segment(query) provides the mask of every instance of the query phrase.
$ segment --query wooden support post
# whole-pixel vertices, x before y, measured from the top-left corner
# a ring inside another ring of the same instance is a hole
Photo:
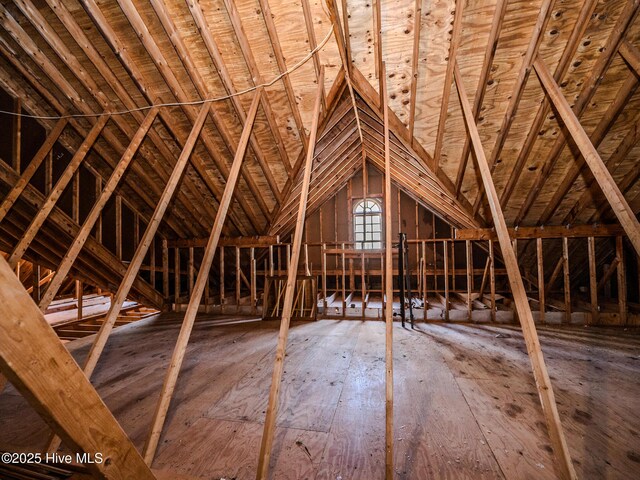
[[[162,273],[163,291],[163,295],[166,302],[169,298],[169,277],[170,279],[169,270],[169,252],[166,238],[162,238]]]
[[[116,256],[121,260],[123,260],[122,249],[122,197],[118,194],[115,199],[115,234],[116,252]]]
[[[75,280],[75,288],[77,303],[77,319],[80,320],[83,318],[83,298],[84,294],[83,289],[83,283],[79,280]]]
[[[597,324],[599,319],[599,311],[598,300],[597,283],[596,262],[595,241],[595,237],[589,237],[588,240],[589,273],[590,298],[591,308],[591,319],[590,324]]]
[[[89,151],[107,122],[110,115],[102,115],[97,121],[86,138],[78,149],[51,192],[45,200],[27,229],[9,257],[8,262],[13,269],[29,247],[41,227],[54,207],[59,198],[72,178],[75,172]]]
[[[33,176],[40,166],[43,160],[47,159],[53,146],[63,131],[67,123],[67,119],[61,119],[55,125],[29,164],[22,173],[19,180],[15,183],[11,190],[2,201],[0,204],[0,222],[3,220],[9,210],[20,196],[23,191],[30,181]],[[47,195],[51,192],[46,192]]]
[[[237,245],[235,248],[235,286],[236,306],[238,307],[240,306],[241,284],[241,277],[240,254],[240,250]]]
[[[444,317],[445,321],[449,322],[449,310],[450,306],[449,299],[449,256],[448,241],[444,240],[443,242],[444,276],[444,288],[445,306]]]
[[[490,274],[490,294],[491,316],[491,321],[494,322],[496,321],[496,295],[495,272],[495,262],[494,247],[494,243],[491,239],[489,242]]]
[[[384,178],[385,248],[385,295],[386,299],[385,310],[385,365],[386,369],[385,382],[385,479],[392,480],[394,476],[393,463],[394,444],[393,439],[393,249],[392,245],[391,194],[391,166],[388,98],[386,76],[386,65],[383,61],[381,66],[380,79],[382,103],[383,107],[385,169]]]
[[[20,98],[15,98],[13,101],[13,112],[17,114],[12,117],[12,160],[11,158],[12,167],[18,175],[20,174],[21,164],[21,133],[22,119],[21,114],[22,106],[22,102]]]
[[[476,156],[477,164],[483,183],[503,257],[527,349],[533,369],[534,377],[546,420],[552,445],[557,461],[561,477],[565,479],[577,479],[560,421],[554,394],[545,363],[523,282],[519,271],[515,254],[511,244],[506,224],[492,178],[489,167],[474,119],[472,109],[467,96],[457,63],[454,68],[455,82],[458,90],[466,125]]]
[[[151,240],[150,251],[150,282],[151,286],[155,289],[156,283],[156,241],[155,237]]]
[[[471,296],[472,288],[472,281],[473,275],[472,273],[473,269],[471,253],[471,245],[470,240],[465,240],[466,256],[466,265],[467,287],[467,298],[468,320],[472,322],[472,308],[473,304]]]
[[[224,304],[225,298],[225,259],[224,246],[221,246],[219,249],[220,258],[219,279],[220,302],[221,308]]]
[[[170,403],[176,384],[185,353],[208,277],[223,227],[233,196],[256,114],[262,90],[260,89],[255,94],[235,155],[209,238],[195,284],[193,288],[180,332],[154,415],[149,436],[144,449],[144,457],[147,464],[151,465],[155,454]]]
[[[191,295],[193,291],[194,283],[194,274],[195,276],[194,267],[194,251],[193,247],[190,247],[188,251],[188,272],[189,290],[189,294]]]
[[[180,252],[179,248],[175,248],[174,251],[174,301],[176,308],[179,303],[179,299],[181,294],[181,276],[180,267],[181,269],[180,260]]]
[[[539,320],[542,324],[546,323],[545,320],[545,301],[546,303],[545,294],[544,263],[543,250],[543,242],[542,238],[537,238],[536,241],[537,269],[538,286],[539,298],[538,296],[539,304]]]
[[[87,358],[84,370],[87,376],[90,377],[95,367],[131,287],[137,275],[148,249],[151,240],[155,234],[185,169],[190,156],[206,119],[209,109],[209,105],[205,104],[201,108],[195,123],[176,164],[145,231],[140,244],[137,248],[111,304],[110,309],[98,333]]]
[[[637,254],[640,255],[640,223],[621,192],[611,174],[602,160],[561,91],[554,79],[540,58],[534,62],[534,67],[539,78],[551,101],[560,115],[564,124],[581,152],[595,179],[598,183],[629,238]]]
[[[427,319],[428,301],[427,278],[426,269],[427,265],[426,252],[426,242],[422,241],[421,244],[422,259],[421,257],[423,268],[422,268],[423,302],[423,320],[426,321]]]
[[[45,155],[45,170],[44,174],[45,178],[45,182],[44,193],[47,197],[51,191],[53,187],[53,148]],[[33,159],[29,164],[33,163]]]
[[[571,320],[571,305],[570,282],[569,254],[568,243],[568,237],[563,237],[562,241],[563,249],[562,253],[563,275],[563,286],[565,309],[565,322],[570,324]]]
[[[0,370],[37,412],[63,440],[72,451],[89,453],[91,457],[100,452],[106,461],[85,464],[98,479],[114,479],[133,478],[143,480],[151,480],[155,478],[127,436],[76,363],[15,276],[5,260],[0,255],[0,302],[3,312],[0,319]]]
[[[257,305],[257,276],[256,269],[255,248],[251,246],[250,251],[250,266],[251,270],[250,274],[251,296],[251,309],[253,313],[256,313]]]
[[[80,224],[80,173],[79,168],[73,177],[72,182],[72,218],[76,223]]]
[[[623,238],[619,235],[616,239],[616,256],[618,260],[617,273],[617,281],[618,299],[620,322],[623,326],[627,324],[627,295],[626,276],[623,243]]]
[[[98,216],[96,223],[95,234],[96,241],[102,244],[102,212]],[[95,194],[96,198],[100,197],[102,189],[102,179],[100,176],[96,176],[95,181]]]
[[[365,257],[364,253],[362,253],[361,258],[361,285],[362,307],[362,314],[364,317],[364,310],[366,307],[366,292],[365,261]]]
[[[278,406],[278,400],[282,377],[284,370],[284,362],[295,287],[303,232],[310,181],[318,127],[322,94],[322,86],[324,82],[324,71],[322,67],[318,82],[318,86],[315,101],[309,140],[306,158],[296,224],[293,240],[293,252],[288,271],[288,275],[279,335],[276,350],[276,355],[263,434],[261,444],[256,479],[261,480],[268,479],[268,474]]]
[[[327,310],[327,284],[326,265],[327,261],[326,248],[326,243],[322,243],[322,254],[321,258],[322,264],[322,281],[323,299],[323,303],[324,313],[326,316]]]
[[[41,290],[40,287],[41,267],[36,264],[32,264],[32,298],[35,302],[39,302],[40,298],[40,294]]]
[[[103,189],[99,193],[97,187],[98,198],[63,258],[39,305],[40,309],[44,312],[54,298],[90,235],[94,226],[101,216],[101,212],[119,183],[138,149],[157,114],[158,109],[152,109],[143,122],[131,141]]]

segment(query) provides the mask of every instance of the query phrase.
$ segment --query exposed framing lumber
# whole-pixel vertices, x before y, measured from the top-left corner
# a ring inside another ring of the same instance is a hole
[[[620,45],[618,51],[628,65],[636,74],[640,76],[640,50],[635,46],[631,44],[628,40],[624,40]]]
[[[22,109],[22,102],[20,98],[15,98],[13,101],[13,112],[17,114],[17,115],[12,116],[12,132],[11,141],[12,145],[11,154],[12,152],[11,164],[14,170],[19,174],[21,170],[21,142],[22,118],[20,114]]]
[[[220,51],[207,22],[199,2],[188,2],[189,9],[199,31],[226,92],[230,95],[234,95],[236,91],[232,80]],[[271,214],[265,211],[266,207],[260,191],[247,170],[243,168],[242,177],[268,220]],[[214,120],[219,131],[232,153],[235,149],[230,147],[237,144],[234,137],[222,123],[216,120],[215,115]],[[266,165],[266,161],[261,161],[261,150],[256,140],[251,137],[250,141],[254,152],[267,178],[270,171]],[[231,96],[231,103],[241,121],[246,121],[246,115],[242,106],[236,96]],[[220,162],[218,167],[225,178],[229,175],[228,167]],[[279,190],[274,182],[274,195],[278,203]],[[191,67],[192,75],[196,74],[197,69]],[[243,197],[239,196],[238,201],[244,202]]]
[[[494,59],[497,46],[508,4],[508,0],[497,0],[483,61],[482,67],[478,81],[478,85],[473,105],[474,119],[477,122],[480,115],[480,108],[483,102]],[[471,153],[471,144],[467,134],[465,141],[456,178],[455,189],[456,197],[460,196],[460,192],[466,171],[469,157]]]
[[[617,275],[617,280],[618,302],[620,321],[621,325],[626,325],[627,321],[627,314],[628,310],[627,305],[627,292],[626,273],[624,253],[623,242],[623,237],[619,236],[616,239],[616,258],[618,259],[618,263],[616,271]]]
[[[277,346],[273,373],[258,463],[256,478],[260,480],[267,480],[273,440],[275,432],[279,393],[284,369],[284,363],[289,326],[291,318],[297,275],[307,203],[307,198],[309,187],[315,146],[319,120],[324,78],[324,68],[321,72],[317,80],[318,84],[314,106],[312,123],[304,170],[303,184],[300,199],[295,231],[293,239],[293,249],[289,260],[287,282]]]
[[[189,303],[163,385],[151,425],[151,430],[144,449],[144,458],[148,466],[152,464],[165,421],[168,410],[186,352],[187,345],[190,337],[203,293],[208,282],[211,267],[228,210],[230,206],[255,119],[262,92],[257,91],[247,116],[247,121],[244,127],[220,204],[203,257],[194,287],[191,289]],[[193,265],[193,247],[190,247],[190,270]]]
[[[20,196],[22,192],[44,160],[48,158],[53,146],[61,135],[68,122],[66,119],[60,119],[47,136],[44,142],[27,167],[23,171],[18,181],[11,190],[5,197],[0,205],[0,222],[2,221],[9,210]]]
[[[590,300],[591,314],[590,324],[597,324],[599,317],[598,295],[597,286],[596,254],[595,245],[595,237],[588,237],[588,251],[589,273]]]
[[[478,168],[482,177],[502,253],[515,303],[518,318],[521,324],[524,338],[534,374],[537,389],[539,394],[547,424],[551,441],[561,476],[566,479],[577,479],[560,421],[554,394],[546,367],[525,289],[499,201],[491,175],[490,168],[484,153],[477,127],[473,118],[473,112],[464,88],[459,70],[456,63],[455,68],[455,79],[466,125],[472,141]]]
[[[262,85],[264,82],[243,27],[242,22],[234,1],[228,0],[223,0],[244,59],[252,79],[254,86]],[[261,89],[261,104],[270,130],[273,137],[282,162],[285,167],[289,164],[288,154],[285,149],[283,140],[266,90]],[[281,192],[277,184],[269,166],[269,165],[261,152],[256,157],[262,169],[266,179],[278,203],[282,201]],[[251,143],[255,151],[257,147],[257,139]],[[245,122],[247,120],[241,116],[241,121]]]
[[[411,63],[412,72],[411,77],[410,95],[409,116],[408,129],[410,133],[412,142],[413,142],[415,123],[415,115],[417,91],[418,70],[418,66],[420,47],[421,19],[422,13],[422,0],[415,0],[413,18],[414,22],[413,27],[414,31],[412,56]]]
[[[579,238],[591,236],[598,237],[607,237],[619,235],[624,233],[624,229],[618,224],[603,225],[597,224],[591,225],[580,225],[528,227],[508,228],[509,236],[513,239],[534,239],[541,238],[545,239],[556,238]],[[454,237],[458,240],[477,240],[498,239],[494,228],[485,228],[483,229],[457,229]]]
[[[638,80],[635,73],[629,72],[615,99],[609,106],[596,127],[589,137],[594,148],[598,148],[624,108],[630,100],[638,85]],[[549,221],[568,193],[584,169],[585,165],[584,159],[578,156],[567,173],[566,172],[561,183],[557,188],[553,196],[546,206],[538,222],[544,224]],[[590,171],[585,177],[590,178]]]
[[[626,3],[625,7],[619,17],[604,47],[604,52],[598,59],[589,77],[585,82],[581,91],[571,108],[578,120],[589,104],[602,80],[609,66],[613,60],[620,44],[627,30],[638,12],[639,0],[634,0]],[[541,191],[547,179],[550,175],[566,144],[567,135],[559,135],[549,155],[544,161],[541,167],[537,169],[537,175],[533,185],[530,189],[526,199],[516,217],[515,224],[517,225],[523,222]],[[554,78],[554,83],[558,85]]]
[[[301,0],[307,35],[311,51],[315,50],[317,46],[317,41],[313,24],[313,20],[309,0]],[[321,64],[318,52],[313,53],[313,61],[316,78],[319,78]],[[322,103],[322,110],[326,112],[327,108],[325,96],[323,94],[321,99]],[[347,61],[349,64],[350,57],[347,51]],[[345,43],[345,49],[346,47],[346,41]]]
[[[104,207],[119,183],[156,117],[159,109],[155,108],[149,112],[133,138],[105,186],[101,191],[99,196],[70,247],[56,270],[56,273],[39,304],[39,308],[44,312],[54,298],[90,234]]]
[[[601,158],[581,125],[576,115],[567,102],[555,81],[542,61],[538,59],[534,64],[535,69],[551,101],[562,119],[564,124],[580,150],[595,179],[598,183],[639,256],[640,254],[640,224]]]
[[[270,8],[268,0],[258,0],[261,8],[262,14],[278,66],[280,73],[287,71],[286,63]],[[285,89],[290,107],[295,121],[299,136],[303,144],[304,153],[308,147],[308,138],[305,131],[300,112],[295,96],[289,74],[285,75],[282,79]],[[291,172],[290,164],[287,159],[286,166],[290,176]]]
[[[537,271],[538,287],[538,298],[539,316],[539,320],[541,323],[545,323],[545,317],[546,303],[545,290],[544,267],[543,240],[542,238],[536,238]]]
[[[114,297],[110,308],[91,348],[84,367],[86,375],[90,378],[110,334],[114,324],[131,287],[132,283],[138,272],[146,254],[151,241],[154,236],[180,180],[203,127],[209,111],[209,105],[205,104],[201,108],[195,123],[177,162],[150,221],[129,265],[122,281]]]
[[[60,233],[74,238],[80,228],[68,215],[58,208],[54,207],[40,234],[36,236],[30,248],[27,252],[27,258],[52,269],[56,268],[64,252],[58,245]],[[91,236],[86,243],[86,253],[80,260],[75,276],[93,284],[101,285],[105,288],[117,281],[125,274],[126,268],[113,253],[93,238]],[[14,206],[13,213],[23,220],[17,230],[9,215],[4,221],[12,221],[14,234],[11,238],[16,242],[20,239],[19,235],[22,231],[22,225],[29,223],[32,215],[32,207],[25,211],[25,204],[31,204],[36,210],[44,203],[45,197],[33,186],[29,184],[25,189],[19,201]],[[162,297],[138,276],[134,283],[136,297],[143,303],[158,307],[162,305]],[[0,181],[11,186],[17,182],[19,178],[15,172],[6,164],[0,161]],[[7,244],[7,238],[0,236],[0,242]],[[55,237],[51,237],[53,232],[58,232]],[[91,271],[91,275],[85,275],[87,271]]]
[[[340,21],[340,19],[335,0],[327,0],[327,4],[333,26],[334,34],[343,65],[343,69],[345,74],[345,78],[349,91],[354,111],[360,141],[363,142],[363,135],[354,90],[353,83],[351,77],[352,67],[347,56],[343,30]]]
[[[550,108],[549,100],[545,96],[542,103],[539,107],[532,125],[528,132],[523,145],[519,152],[518,157],[510,174],[506,184],[500,196],[501,206],[505,207],[517,184],[525,164],[535,143],[538,138],[538,134],[546,118]],[[554,74],[555,81],[560,81],[566,74],[575,55],[598,2],[598,0],[586,0],[581,9],[569,39]]]
[[[394,476],[393,463],[394,440],[393,431],[393,259],[392,236],[391,203],[391,166],[388,98],[386,76],[386,66],[383,61],[381,68],[381,94],[383,102],[385,157],[384,184],[385,241],[385,480],[392,480]]]
[[[17,0],[16,4],[33,25],[83,86],[94,95],[95,100],[100,104],[105,111],[111,111],[119,109],[104,94],[92,76],[60,38],[57,31],[50,25],[33,3],[29,0]],[[127,108],[135,109],[138,105],[134,102],[101,56],[96,50],[92,42],[88,40],[82,29],[78,27],[73,17],[59,0],[47,0],[51,8],[80,46],[99,72],[122,101]],[[169,161],[173,160],[174,156],[157,133],[152,132],[150,137],[163,157]],[[163,162],[155,162],[155,154],[143,146],[141,152],[147,161],[155,167],[158,173],[162,172],[168,178],[169,174],[166,170]],[[128,137],[132,137],[135,131],[129,123],[122,117],[116,115],[113,119],[117,127]],[[206,216],[207,212],[198,204],[192,204],[188,198],[182,200],[188,208],[192,208],[202,216]],[[152,188],[156,185],[148,177],[143,169],[139,169],[137,173],[147,180]],[[145,117],[142,112],[137,111],[132,114],[136,120],[141,123]],[[196,192],[189,180],[187,184],[192,192]],[[196,221],[200,221],[200,217],[196,215]],[[83,103],[80,107],[87,107]],[[199,194],[193,196],[198,199]]]
[[[562,256],[563,278],[564,309],[565,315],[565,322],[570,324],[571,318],[571,299],[570,276],[569,257],[568,238],[563,236],[562,241]]]
[[[3,340],[0,344],[0,370],[32,406],[73,451],[92,454],[101,453],[106,461],[99,463],[88,463],[87,467],[97,478],[112,479],[132,478],[141,479],[151,479],[155,478],[127,436],[42,315],[4,259],[0,257],[0,302],[3,306],[3,314],[0,318],[0,330]],[[64,402],[54,400],[65,397]]]
[[[81,101],[78,94],[68,82],[62,77],[48,58],[44,56],[33,42],[12,18],[0,9],[0,19],[11,27],[9,31],[25,50],[69,99],[76,108],[83,114],[95,114],[85,103]],[[40,75],[34,72],[26,65],[21,62],[17,55],[0,36],[0,51],[9,61],[12,67],[24,76],[42,98],[60,115],[65,115],[69,113],[39,80]],[[134,192],[149,206],[152,207],[156,204],[146,190],[150,191],[159,196],[160,192],[142,168],[138,168],[134,165],[136,172],[145,182],[145,189],[138,189]],[[196,234],[182,218],[177,224],[177,214],[175,218],[169,218],[166,223],[177,233],[183,235]],[[103,138],[116,152],[121,152],[125,148],[118,139],[109,129],[104,129]],[[4,69],[0,71],[0,81],[9,89],[16,92],[21,91],[21,86],[15,84],[15,80]],[[111,161],[111,153],[97,143],[93,148],[107,164],[114,166]],[[89,133],[77,119],[71,119],[69,123],[77,131],[81,138]],[[40,105],[31,103],[29,109],[31,113],[47,115],[51,113],[42,109]],[[73,151],[73,144],[63,133],[59,140],[68,150]],[[28,98],[25,92],[24,98]]]
[[[453,80],[453,73],[457,51],[460,41],[460,36],[462,29],[462,20],[465,0],[455,0],[455,11],[448,55],[447,65],[440,108],[436,138],[433,157],[435,165],[435,172],[438,172],[444,137],[451,91]]]
[[[158,98],[162,99],[168,93],[167,89],[160,90],[151,88],[146,82],[145,78],[111,26],[105,17],[92,0],[82,0],[82,6],[95,24],[104,39],[124,67],[130,74],[132,79],[140,91],[144,94],[147,101],[152,105]],[[204,183],[217,200],[222,195],[220,187],[212,179],[207,170],[205,163],[197,153],[193,157],[193,166]],[[180,143],[178,147],[182,149],[188,136],[188,131],[182,129],[178,130],[173,119],[173,113],[163,109],[160,113],[167,128]],[[254,228],[259,228],[252,210],[245,204],[239,203],[246,214],[247,218]],[[195,198],[202,196],[187,175],[184,183]],[[207,209],[199,209],[194,206],[194,210],[200,212],[203,218],[214,218]],[[72,27],[79,30],[71,16],[65,24],[68,29]],[[212,154],[212,158],[219,168],[221,162],[220,155]],[[90,57],[96,65],[100,65],[98,53]],[[236,220],[234,222],[239,230],[243,235],[243,223]],[[102,74],[108,77],[110,70],[108,66],[100,70]],[[157,137],[155,131],[151,130],[150,134],[152,139]],[[155,142],[156,146],[162,150],[162,143]],[[124,97],[125,105],[129,105],[129,101]],[[175,155],[170,154],[167,158],[174,159]],[[151,202],[150,207],[155,206],[155,202]],[[57,7],[56,12],[63,11]],[[200,223],[206,228],[206,223]],[[167,179],[171,173],[167,172]],[[152,98],[152,94],[158,96]],[[214,121],[217,115],[213,115]],[[157,192],[158,198],[161,192]]]
[[[71,180],[94,143],[102,131],[110,117],[107,113],[98,118],[88,135],[79,147],[43,204],[7,260],[10,266],[14,268],[17,263],[22,257],[43,224],[49,215],[68,184]]]
[[[536,57],[538,49],[542,40],[542,34],[549,20],[555,0],[544,0],[541,6],[527,50],[524,55],[520,69],[514,86],[507,109],[503,118],[501,126],[489,159],[489,166],[492,171],[499,157],[513,122],[529,76],[532,64]],[[482,202],[486,192],[481,192],[477,197],[473,210],[474,217],[476,215]]]

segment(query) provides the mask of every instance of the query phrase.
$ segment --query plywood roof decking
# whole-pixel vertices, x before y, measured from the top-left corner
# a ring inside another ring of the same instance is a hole
[[[453,204],[459,215],[449,220],[454,224],[489,222],[455,87],[451,87],[450,63],[457,60],[472,104],[479,98],[476,116],[487,159],[495,160],[493,177],[508,223],[524,225],[603,221],[611,216],[605,201],[548,103],[535,73],[523,70],[526,49],[539,55],[557,79],[584,126],[636,212],[640,211],[637,128],[640,106],[637,71],[616,52],[620,44],[639,45],[638,0],[399,0],[387,1],[349,0],[336,3],[348,37],[346,44],[356,85],[371,110],[379,88],[379,62],[386,61],[389,104],[394,116],[393,135],[416,165],[397,163],[396,168],[413,175],[418,167],[438,181],[418,186],[396,174],[397,183],[446,218],[443,208],[424,200],[434,194]],[[203,0],[195,3],[181,0],[123,0],[119,2],[88,0],[18,0],[3,2],[0,11],[0,84],[23,101],[24,108],[32,114],[100,113],[166,102],[183,102],[223,96],[267,82],[301,60],[332,31],[323,0]],[[331,37],[318,53],[287,78],[266,88],[227,227],[230,234],[254,234],[277,230],[287,209],[295,200],[296,169],[302,157],[311,120],[314,85],[319,64],[325,65],[325,91],[328,95],[343,69],[335,38]],[[162,227],[167,237],[202,237],[209,231],[253,92],[215,103],[184,182]],[[145,142],[122,186],[139,212],[151,212],[194,120],[196,106],[166,108]],[[91,164],[106,177],[145,115],[140,113],[113,118],[91,156]],[[323,199],[333,191],[332,182],[346,179],[345,169],[355,173],[356,149],[350,142],[331,159],[342,174],[318,178]],[[66,135],[70,149],[89,130],[93,120],[77,119]],[[375,134],[370,128],[363,148],[375,164]],[[378,12],[381,22],[379,35],[374,28]],[[336,138],[351,142],[353,133]],[[536,25],[541,28],[537,44]],[[53,122],[41,120],[49,129]]]

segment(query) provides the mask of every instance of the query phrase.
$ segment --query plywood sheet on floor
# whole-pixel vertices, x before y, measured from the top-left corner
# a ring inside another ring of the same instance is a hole
[[[402,329],[397,321],[394,326],[395,406],[395,470],[397,479],[434,478],[508,478],[555,479],[553,458],[522,338],[518,328],[510,326],[418,323],[416,330]],[[272,461],[272,478],[362,479],[383,478],[384,466],[384,322],[340,319],[293,323],[291,328]],[[222,325],[234,316],[201,315],[196,323],[153,467],[161,471],[198,478],[254,478],[276,345],[278,321]],[[640,395],[640,338],[637,333],[598,329],[541,327],[541,339],[571,452],[580,478],[634,478],[640,459],[640,420],[636,414]],[[164,314],[122,327],[113,333],[93,378],[94,385],[138,448],[143,447],[183,314]],[[11,386],[0,397],[0,450],[40,451],[44,446],[50,431]],[[66,345],[81,365],[93,336]]]

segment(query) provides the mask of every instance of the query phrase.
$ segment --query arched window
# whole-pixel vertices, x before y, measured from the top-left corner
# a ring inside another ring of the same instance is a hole
[[[382,211],[380,203],[374,200],[368,199],[359,201],[354,207],[353,214],[353,223],[355,246],[356,249],[378,249],[382,248],[381,238],[382,226]]]

